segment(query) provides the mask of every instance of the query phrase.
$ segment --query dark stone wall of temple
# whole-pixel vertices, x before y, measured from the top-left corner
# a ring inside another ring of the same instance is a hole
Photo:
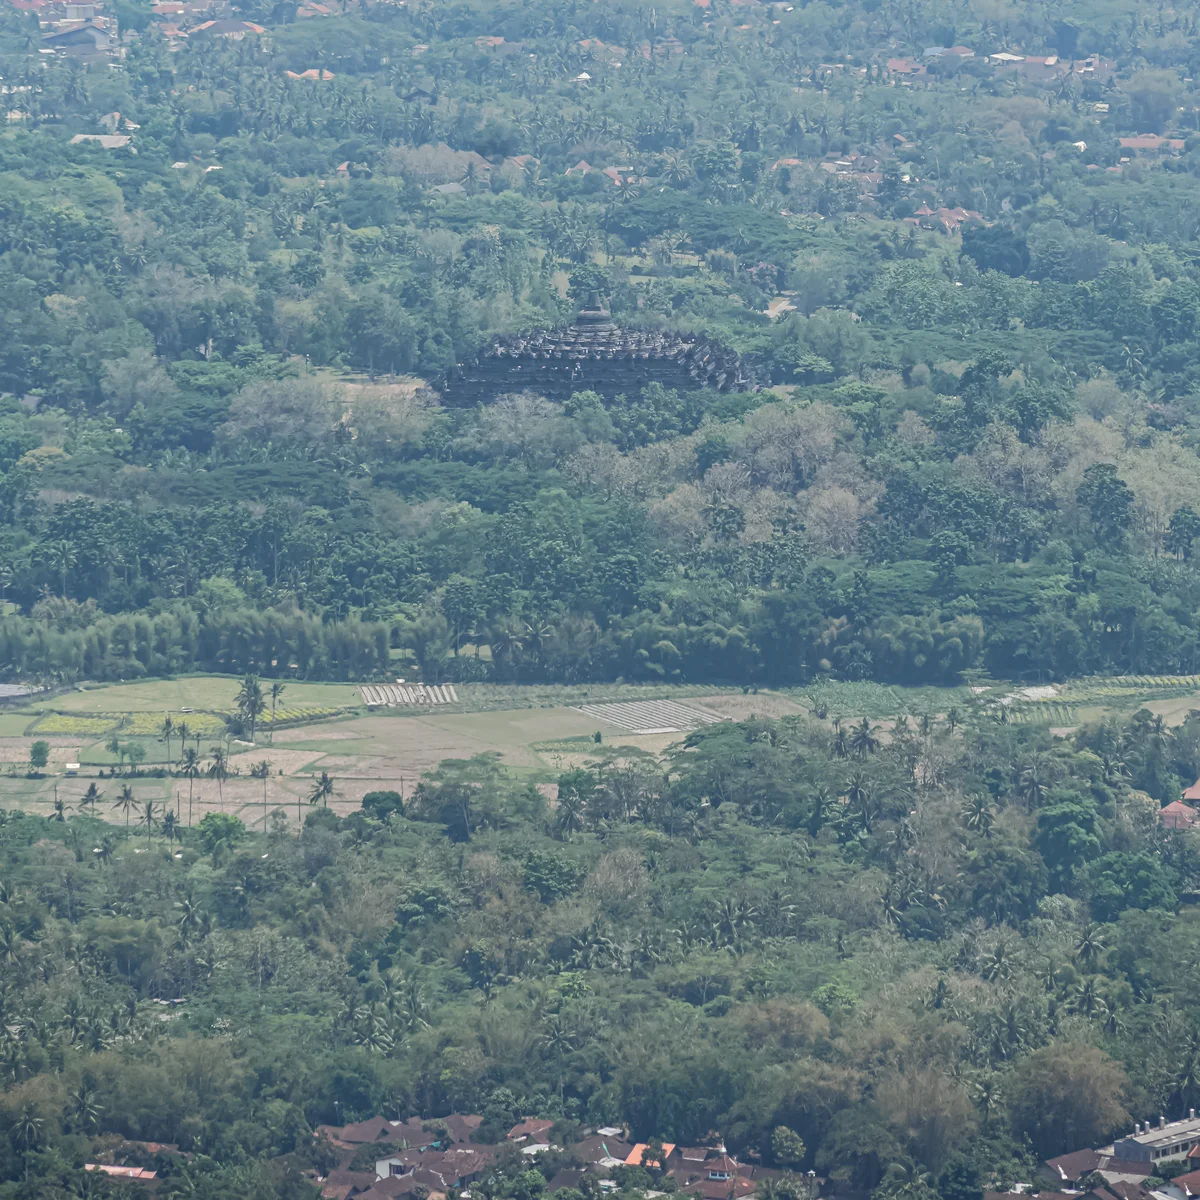
[[[753,384],[736,353],[706,338],[652,331],[623,330],[612,322],[606,311],[583,310],[573,325],[559,330],[498,338],[472,359],[457,365],[438,385],[445,403],[460,405],[484,404],[506,393],[529,391],[560,401],[579,391],[592,390],[609,399],[621,393],[635,394],[653,381],[680,391],[709,387],[722,391],[746,389]]]

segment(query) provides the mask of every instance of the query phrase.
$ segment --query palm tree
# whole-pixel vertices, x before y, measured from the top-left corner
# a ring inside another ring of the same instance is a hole
[[[285,685],[278,681],[273,681],[270,687],[271,711],[271,729],[270,733],[272,746],[273,742],[276,708],[277,702],[285,689]]]
[[[43,1119],[37,1115],[37,1109],[31,1104],[26,1104],[21,1110],[13,1127],[13,1131],[17,1140],[21,1142],[26,1151],[25,1178],[28,1179],[29,1164],[28,1159],[29,1152],[40,1142]]]
[[[106,750],[111,754],[119,758],[119,767],[123,772],[123,766],[126,753],[126,748],[120,741],[119,737],[114,733],[105,744]]]
[[[315,781],[309,795],[308,801],[310,806],[320,802],[323,808],[327,808],[328,798],[334,794],[334,782],[324,770],[317,781]]]
[[[49,545],[48,551],[50,559],[61,578],[61,595],[65,598],[67,591],[67,579],[69,571],[75,566],[78,560],[78,555],[71,543],[63,538]]]
[[[833,717],[834,734],[832,745],[833,754],[840,759],[846,757],[849,752],[849,743],[848,736],[844,728],[840,717]]]
[[[63,798],[59,797],[56,792],[53,804],[54,819],[60,822],[65,822],[67,812],[70,811],[70,807]]]
[[[249,724],[250,740],[253,741],[257,722],[265,707],[262,689],[257,676],[250,674],[244,678],[236,698],[236,704],[241,717]]]
[[[128,830],[131,811],[134,809],[136,803],[132,788],[127,784],[121,786],[118,798],[114,803],[114,809],[119,809],[123,811],[125,815],[126,827]]]
[[[585,807],[583,799],[575,791],[560,796],[555,815],[555,826],[558,833],[568,840],[571,834],[583,828],[583,822]]]
[[[180,721],[176,727],[176,734],[179,738],[181,749],[181,754],[184,753],[188,738],[191,732],[189,727],[186,721]]]
[[[153,800],[145,801],[145,807],[138,822],[139,826],[145,825],[147,835],[147,842],[149,846],[159,806]]]
[[[73,1124],[80,1129],[93,1129],[97,1126],[100,1115],[105,1109],[96,1101],[94,1091],[85,1081],[70,1095],[69,1110]]]
[[[177,922],[181,940],[186,944],[192,934],[196,933],[204,926],[206,917],[193,897],[188,893],[183,899],[174,903],[174,908],[180,911]]]
[[[859,724],[855,725],[849,735],[849,747],[858,758],[863,759],[877,751],[880,745],[875,728],[871,726],[869,719],[864,716]]]
[[[1106,946],[1106,940],[1101,929],[1096,924],[1088,923],[1082,930],[1074,946],[1075,955],[1081,966],[1089,973],[1094,973],[1100,956]]]
[[[180,771],[189,779],[189,813],[188,826],[192,825],[192,805],[194,782],[195,778],[200,774],[200,761],[198,752],[192,748],[185,748],[179,766]]]
[[[269,760],[262,760],[252,766],[250,773],[251,777],[262,781],[263,793],[263,831],[266,832],[267,810],[267,780],[270,776],[271,766]]]
[[[171,760],[171,743],[175,730],[174,722],[169,714],[164,717],[160,730],[160,736],[166,743],[168,764]]]
[[[1019,778],[1019,790],[1028,807],[1032,809],[1039,807],[1044,800],[1048,784],[1044,763],[1038,758],[1034,758],[1021,770]]]
[[[95,817],[95,806],[102,797],[102,793],[100,793],[95,782],[92,782],[81,799],[78,806],[81,810],[85,805],[89,808],[91,815]]]
[[[219,795],[219,805],[223,810],[223,783],[228,777],[228,764],[225,752],[220,746],[212,746],[210,750],[212,761],[207,771],[209,777],[217,780]]]
[[[176,840],[182,840],[182,833],[176,813],[168,807],[161,821],[162,832],[169,845]]]
[[[983,833],[985,837],[990,835],[990,830],[993,824],[994,816],[990,802],[985,795],[978,794],[967,798],[960,810],[960,815],[964,825],[970,831]]]

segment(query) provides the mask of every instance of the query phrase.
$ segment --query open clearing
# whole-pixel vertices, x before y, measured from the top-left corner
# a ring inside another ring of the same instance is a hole
[[[1001,683],[951,688],[906,688],[822,681],[803,689],[751,693],[710,687],[607,685],[590,687],[461,685],[461,706],[364,711],[356,685],[288,683],[280,704],[291,710],[313,707],[337,717],[276,730],[273,740],[261,725],[256,746],[219,736],[220,720],[198,743],[207,769],[213,745],[222,744],[229,755],[230,776],[220,783],[204,774],[191,783],[191,820],[219,808],[255,822],[280,806],[291,820],[303,818],[316,775],[328,771],[337,789],[330,806],[343,813],[357,807],[368,790],[393,789],[410,796],[420,777],[443,761],[489,753],[547,790],[558,773],[604,754],[660,754],[692,729],[715,721],[775,718],[823,710],[825,722],[868,716],[885,731],[896,714],[940,713],[1002,703],[1011,720],[1044,721],[1062,735],[1083,723],[1144,705],[1176,725],[1200,704],[1200,676],[1079,680],[1037,689]],[[26,703],[0,712],[0,805],[48,813],[56,794],[74,808],[92,781],[106,794],[96,814],[122,824],[125,815],[111,807],[122,785],[131,785],[136,801],[172,805],[187,822],[189,782],[184,778],[116,775],[117,761],[99,728],[111,719],[120,739],[145,749],[144,772],[168,760],[166,743],[153,735],[160,714],[187,720],[183,707],[210,714],[232,710],[238,679],[199,676],[105,686]],[[33,740],[47,741],[51,759],[41,779],[25,776]],[[36,723],[61,713],[57,727],[76,720],[79,730],[59,735],[38,733]],[[251,779],[250,767],[266,760],[270,765],[266,781]],[[78,774],[67,776],[66,764],[81,763]],[[179,757],[177,738],[169,756]]]
[[[45,707],[68,712],[156,712],[178,714],[184,708],[214,711],[233,711],[240,682],[237,678],[217,676],[189,676],[168,680],[156,680],[112,685],[67,693],[45,703]],[[285,681],[279,707],[314,706],[357,707],[361,702],[356,685]],[[263,687],[269,703],[269,680],[263,680]]]

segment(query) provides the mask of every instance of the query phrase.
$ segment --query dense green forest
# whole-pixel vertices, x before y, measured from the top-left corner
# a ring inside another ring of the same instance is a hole
[[[120,49],[79,60],[44,43],[35,2],[0,15],[0,674],[47,685],[201,671],[364,681],[411,663],[427,681],[801,684],[817,676],[902,683],[1200,671],[1200,8],[1184,3],[967,0],[352,2],[301,20],[305,5],[245,0],[237,38],[131,0],[103,9]],[[478,1112],[493,1135],[525,1114],[554,1118],[558,1138],[610,1123],[645,1141],[693,1143],[718,1132],[741,1158],[795,1171],[764,1188],[778,1200],[807,1200],[811,1170],[835,1193],[889,1200],[968,1200],[1033,1179],[1038,1162],[1200,1103],[1200,852],[1193,832],[1164,828],[1158,809],[1200,774],[1200,716],[1173,729],[1147,712],[1058,736],[996,708],[876,725],[797,718],[719,724],[657,758],[608,751],[544,789],[488,758],[442,764],[408,797],[376,792],[355,812],[252,830],[221,811],[189,829],[101,821],[81,786],[48,818],[0,806],[0,1197],[145,1196],[140,1184],[83,1171],[85,1161],[145,1160],[163,1200],[311,1200],[336,1158],[314,1128],[364,1118]],[[704,335],[737,352],[758,385],[744,393],[647,387],[554,401],[523,391],[480,406],[456,403],[452,370],[497,336],[561,326],[597,294],[624,327]],[[486,1200],[538,1200],[557,1165],[505,1161],[472,1192]],[[669,1181],[632,1167],[615,1180],[629,1198]]]
[[[284,813],[259,832],[218,811],[188,831],[105,824],[85,802],[67,819],[0,812],[0,924],[0,1195],[16,1198],[105,1194],[79,1167],[105,1153],[159,1171],[158,1196],[227,1199],[313,1196],[306,1181],[338,1161],[312,1129],[370,1117],[479,1112],[494,1142],[522,1114],[549,1117],[567,1150],[574,1129],[626,1123],[633,1138],[694,1144],[716,1129],[737,1156],[822,1175],[833,1193],[897,1200],[981,1200],[982,1190],[1031,1180],[1039,1159],[1126,1132],[1135,1113],[1183,1114],[1199,1095],[1200,1016],[1195,991],[1200,855],[1193,833],[1164,831],[1146,789],[1173,791],[1200,763],[1200,717],[1172,732],[1147,715],[1084,729],[1071,741],[989,718],[828,727],[804,717],[721,725],[696,734],[662,760],[604,754],[559,778],[556,803],[488,758],[445,763],[408,798],[375,792],[349,817],[314,808],[298,838]],[[507,1162],[478,1190],[499,1200],[536,1198],[563,1160]],[[626,1168],[617,1181],[630,1198],[661,1181]],[[787,1175],[769,1185],[775,1200],[804,1200]],[[122,1141],[172,1143],[187,1159]]]
[[[295,20],[288,4],[242,10],[268,31],[239,38],[177,34],[133,0],[114,9],[122,54],[88,63],[45,50],[33,11],[3,10],[0,67],[11,115],[0,139],[0,576],[4,670],[15,679],[127,678],[190,668],[342,679],[377,676],[398,651],[432,679],[802,682],[815,674],[942,683],[973,667],[1001,676],[1197,670],[1198,366],[1196,13],[1187,7],[897,4],[358,4],[325,19]],[[708,334],[741,354],[761,386],[733,395],[647,386],[605,401],[585,391],[560,404],[523,392],[480,407],[456,405],[445,373],[496,335],[566,323],[586,293],[601,293],[623,325]],[[999,50],[1059,58],[1057,67],[995,62]],[[113,127],[128,145],[71,141]]]

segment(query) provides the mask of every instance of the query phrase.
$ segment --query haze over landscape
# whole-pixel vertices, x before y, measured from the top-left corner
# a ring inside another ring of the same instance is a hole
[[[0,1200],[741,1200],[1194,1200],[1200,1193],[1200,11],[1196,3],[888,0],[0,0]]]

